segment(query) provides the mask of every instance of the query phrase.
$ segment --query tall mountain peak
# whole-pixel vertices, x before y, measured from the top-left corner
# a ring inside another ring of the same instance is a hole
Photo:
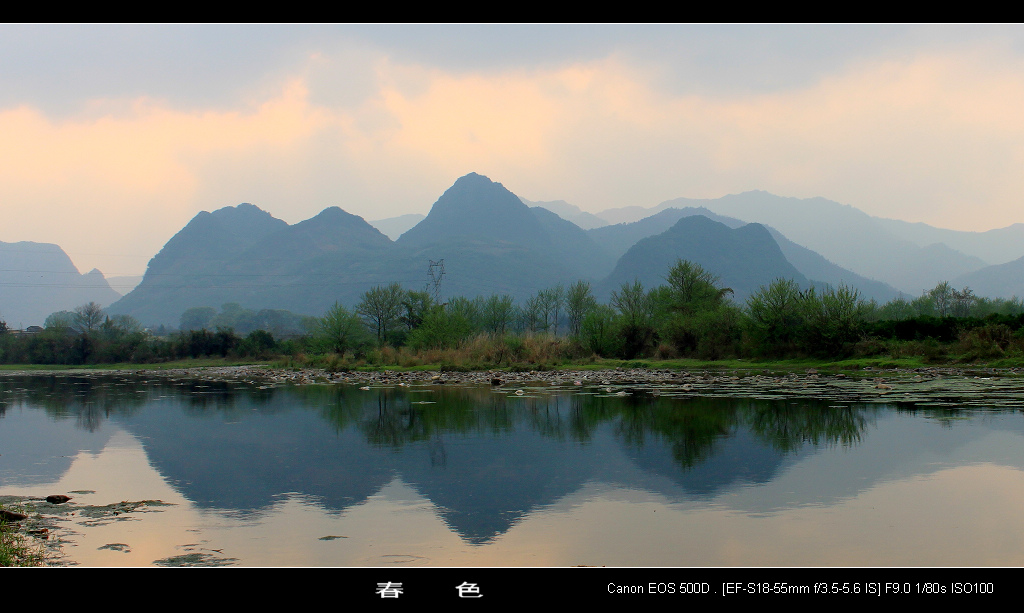
[[[491,239],[525,245],[533,244],[544,235],[543,229],[527,205],[501,184],[477,173],[470,173],[458,179],[435,203],[426,218],[399,238],[399,243],[412,245],[432,243],[455,237],[468,237],[474,239]]]
[[[435,203],[431,210],[432,214],[436,208],[442,210],[467,208],[471,209],[490,208],[500,208],[529,209],[526,205],[500,183],[492,181],[487,177],[474,172],[460,177]],[[515,204],[522,205],[518,207],[513,206],[513,199]]]

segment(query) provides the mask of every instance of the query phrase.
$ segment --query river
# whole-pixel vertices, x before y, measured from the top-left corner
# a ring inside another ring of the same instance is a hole
[[[592,385],[376,385],[264,385],[137,375],[43,375],[0,376],[0,500],[8,506],[24,501],[49,519],[51,544],[58,543],[63,563],[90,566],[1014,566],[1024,565],[1024,527],[1018,519],[1024,496],[1024,415],[1002,402],[929,402],[879,398],[872,402],[806,397],[716,397],[668,386]],[[54,494],[70,495],[70,502],[50,505],[38,499]]]

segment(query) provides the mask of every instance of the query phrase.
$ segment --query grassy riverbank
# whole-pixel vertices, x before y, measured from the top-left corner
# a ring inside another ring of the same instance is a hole
[[[811,369],[827,373],[851,373],[867,370],[908,370],[944,368],[973,369],[1011,369],[1024,368],[1024,358],[1003,358],[992,360],[952,360],[938,362],[920,356],[853,358],[833,360],[807,358],[778,360],[741,359],[707,360],[685,358],[624,360],[596,358],[581,360],[556,359],[524,362],[498,363],[459,360],[449,356],[431,360],[341,359],[334,355],[294,356],[283,356],[273,360],[256,360],[213,358],[189,359],[158,363],[122,363],[79,365],[25,364],[0,365],[0,372],[121,371],[159,371],[219,368],[239,366],[264,366],[285,370],[313,368],[333,372],[385,372],[473,372],[496,371],[510,372],[545,371],[597,371],[621,369],[643,369],[681,371],[740,371],[763,370],[783,372],[802,372]]]
[[[132,363],[128,362],[95,364],[64,365],[46,364],[0,364],[0,372],[9,371],[76,371],[80,370],[99,371],[138,370],[173,370],[193,368],[227,367],[234,366],[269,365],[275,362],[268,360],[214,358],[200,358],[198,359],[187,359],[156,363]]]
[[[19,522],[9,522],[0,517],[0,567],[21,567],[42,566],[45,561],[45,555],[42,546],[36,543],[33,537],[23,533]],[[7,509],[4,505],[0,505],[0,511],[18,511],[15,509]]]
[[[473,361],[439,360],[414,363],[375,363],[365,360],[339,360],[317,356],[311,359],[299,360],[288,358],[271,363],[276,368],[318,368],[332,372],[355,371],[379,372],[384,371],[415,372],[419,371],[458,372],[499,371],[512,372],[535,371],[596,371],[620,369],[644,369],[682,371],[740,371],[763,370],[786,372],[802,372],[811,369],[827,373],[849,373],[866,370],[965,369],[985,369],[992,368],[1007,369],[1024,368],[1024,358],[1004,358],[996,360],[950,360],[941,362],[924,359],[919,356],[893,358],[889,357],[851,358],[836,360],[804,358],[800,359],[771,360],[743,359],[707,360],[683,358],[622,360],[594,358],[583,361],[559,360],[499,364]]]

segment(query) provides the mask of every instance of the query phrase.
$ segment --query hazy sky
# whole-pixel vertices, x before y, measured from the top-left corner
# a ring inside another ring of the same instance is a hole
[[[878,215],[968,230],[984,230],[1024,220],[1024,28],[1017,26],[336,26],[0,25],[0,242],[35,241],[61,244],[83,272],[98,266],[106,275],[141,274],[149,258],[196,213],[248,201],[292,224],[334,205],[370,220],[427,210],[447,187],[468,171],[484,174],[530,201],[563,199],[591,212],[630,204],[649,207],[675,197],[713,197],[760,188],[782,196],[826,197]]]

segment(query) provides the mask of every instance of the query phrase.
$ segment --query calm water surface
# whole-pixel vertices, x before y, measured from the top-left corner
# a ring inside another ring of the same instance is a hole
[[[636,566],[1024,565],[1024,416],[1020,411],[678,396],[635,390],[544,386],[516,388],[430,386],[359,389],[348,386],[261,387],[234,383],[117,377],[11,376],[0,378],[0,496],[73,495],[60,522],[66,558],[83,565],[215,564],[251,566],[558,566],[581,565]],[[161,501],[123,508],[105,506],[122,502]]]

